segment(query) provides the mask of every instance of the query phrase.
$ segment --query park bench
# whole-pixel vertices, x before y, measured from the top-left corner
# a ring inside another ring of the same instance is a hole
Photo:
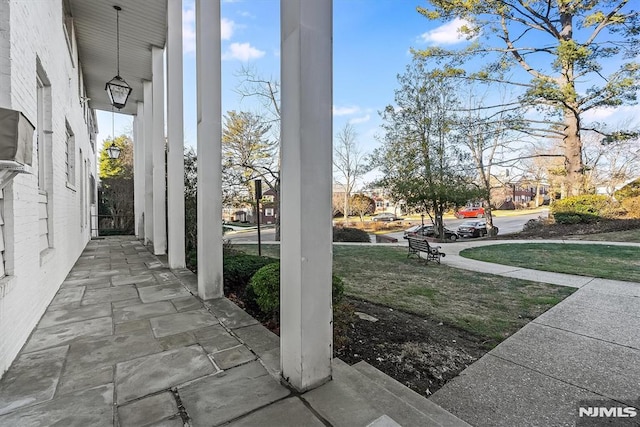
[[[431,260],[436,261],[439,265],[440,261],[440,258],[446,256],[444,252],[440,252],[440,246],[431,246],[427,240],[423,238],[409,236],[407,239],[408,240],[409,248],[408,257],[415,255],[419,258],[421,258],[420,253],[421,252],[425,253],[427,262]]]

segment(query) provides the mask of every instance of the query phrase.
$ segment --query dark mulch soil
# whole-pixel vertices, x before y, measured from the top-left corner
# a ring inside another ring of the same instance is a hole
[[[417,392],[426,396],[430,395],[488,351],[482,339],[467,332],[430,319],[362,301],[353,299],[348,299],[356,311],[375,317],[378,321],[363,320],[357,317],[347,332],[348,343],[341,348],[336,348],[335,355],[350,365],[363,360]]]
[[[604,219],[593,223],[585,224],[558,224],[541,221],[532,220],[526,224],[522,232],[500,236],[495,239],[507,240],[518,239],[556,239],[577,237],[591,234],[631,230],[640,228],[640,219]]]
[[[430,319],[352,298],[345,298],[348,305],[358,312],[373,316],[377,321],[364,320],[356,315],[351,316],[350,324],[343,327],[344,336],[337,336],[340,332],[334,331],[335,348],[334,355],[350,365],[363,360],[422,395],[427,396],[433,393],[488,351],[487,342],[463,330]],[[231,294],[227,297],[279,336],[279,327],[277,322],[265,317],[255,304],[246,304],[241,295]]]

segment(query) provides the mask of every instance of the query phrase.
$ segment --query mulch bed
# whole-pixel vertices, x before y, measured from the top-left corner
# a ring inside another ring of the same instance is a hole
[[[589,224],[550,224],[543,221],[537,222],[533,219],[526,225],[524,230],[520,232],[496,237],[495,239],[505,240],[524,239],[549,239],[578,238],[585,235],[620,231],[632,230],[640,228],[640,219],[605,219]]]
[[[360,300],[348,299],[357,311],[379,319],[375,322],[357,317],[346,333],[348,341],[343,347],[336,349],[335,356],[349,364],[353,364],[363,360],[415,391],[425,396],[433,393],[488,351],[487,344],[480,338],[460,329],[426,318]]]

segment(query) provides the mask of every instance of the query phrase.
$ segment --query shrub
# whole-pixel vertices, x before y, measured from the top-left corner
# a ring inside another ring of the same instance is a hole
[[[579,195],[565,198],[554,202],[551,208],[555,221],[562,224],[589,223],[594,222],[606,216],[607,211],[610,207],[611,201],[609,197],[602,195]]]
[[[250,281],[250,285],[256,297],[256,301],[258,305],[263,313],[275,316],[279,311],[280,266],[279,262],[273,264],[267,265],[258,270],[253,276]]]
[[[572,224],[585,223],[594,222],[592,218],[588,218],[585,216],[569,213],[565,213],[559,212],[554,214],[554,218],[556,223],[561,224]]]
[[[338,276],[332,273],[332,301],[334,306],[335,306],[342,301],[344,294],[344,283],[342,279]]]
[[[243,295],[247,295],[248,285],[253,275],[264,266],[279,262],[276,258],[240,253],[235,253],[224,257],[223,264],[223,270],[225,294],[233,293]],[[251,300],[251,294],[248,295]]]
[[[280,262],[267,265],[259,269],[253,276],[250,281],[250,287],[255,295],[255,299],[262,312],[267,315],[274,317],[278,315],[279,311],[280,295]],[[335,308],[342,300],[344,295],[344,284],[341,278],[332,274],[332,301]]]
[[[365,242],[367,243],[371,242],[369,235],[363,230],[358,229],[354,228],[344,227],[333,227],[333,242]]]
[[[625,211],[627,216],[631,218],[640,218],[640,195],[635,197],[631,197],[627,198],[622,201],[622,207]]]
[[[618,200],[622,202],[626,199],[640,197],[640,179],[638,179],[626,185],[619,190],[614,193],[614,197]]]

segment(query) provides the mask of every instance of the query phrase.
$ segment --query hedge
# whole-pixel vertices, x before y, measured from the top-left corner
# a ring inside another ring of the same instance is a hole
[[[556,222],[562,224],[588,223],[595,222],[607,216],[607,211],[611,209],[611,200],[608,196],[602,195],[579,195],[565,198],[554,202],[551,207],[551,211]]]
[[[368,233],[362,230],[356,228],[342,227],[333,227],[333,242],[363,242],[370,243],[371,240]]]

